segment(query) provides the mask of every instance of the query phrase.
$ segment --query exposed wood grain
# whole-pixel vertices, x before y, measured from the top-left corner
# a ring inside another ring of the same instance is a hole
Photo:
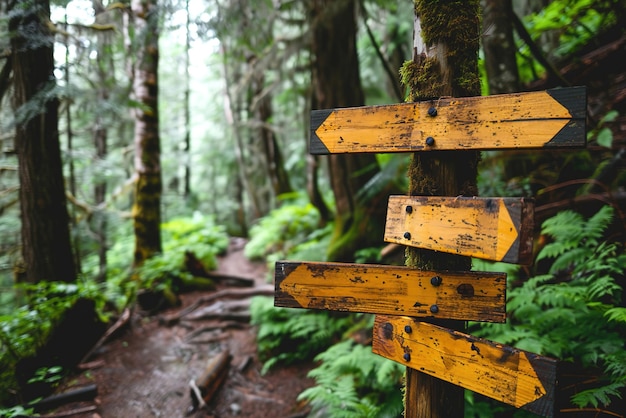
[[[470,272],[440,272],[424,271],[402,266],[389,266],[385,265],[280,261],[275,264],[275,306],[400,315],[477,321],[504,322],[506,317],[505,313],[506,273]]]
[[[420,322],[408,317],[392,316],[376,316],[373,337],[373,352],[427,374],[508,404],[551,418],[554,412],[557,361],[552,359],[424,322]]]
[[[385,241],[443,252],[512,263],[528,264],[532,263],[533,217],[534,204],[532,200],[521,198],[481,198],[414,196],[390,196],[384,237]]]
[[[585,146],[586,140],[585,125],[586,87],[573,87],[546,91],[463,98],[444,98],[414,103],[320,110],[311,113],[310,153],[315,154],[411,152],[441,150],[464,150],[564,148]]]

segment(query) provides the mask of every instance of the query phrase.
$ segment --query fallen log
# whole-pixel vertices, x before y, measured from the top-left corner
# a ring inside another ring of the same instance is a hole
[[[224,350],[213,357],[208,361],[204,371],[199,378],[190,380],[190,388],[191,406],[189,412],[193,412],[199,408],[203,408],[210,403],[213,397],[221,386],[228,374],[228,368],[232,358],[228,350]]]
[[[94,384],[84,386],[69,390],[65,392],[49,396],[40,400],[33,405],[35,411],[39,412],[45,410],[52,409],[68,403],[82,401],[92,401],[97,395],[97,386]]]

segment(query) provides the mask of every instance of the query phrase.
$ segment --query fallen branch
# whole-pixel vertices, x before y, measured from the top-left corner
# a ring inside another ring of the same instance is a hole
[[[92,348],[85,355],[81,360],[80,363],[85,363],[97,349],[99,349],[112,335],[129,321],[130,317],[130,311],[127,307],[118,319],[113,326],[111,326]]]
[[[203,408],[206,404],[210,403],[213,397],[222,384],[228,374],[228,370],[231,360],[231,356],[228,350],[224,350],[209,360],[205,369],[200,378],[190,381],[190,394],[192,405],[190,410],[193,411],[199,408]]]
[[[165,317],[166,316],[160,318],[160,322],[165,325],[172,325],[177,323],[182,318],[195,310],[202,305],[221,298],[243,298],[255,296],[274,296],[274,285],[264,285],[259,287],[240,289],[236,289],[228,288],[217,291],[199,299],[187,307],[175,314]]]
[[[207,332],[213,331],[218,329],[223,330],[229,328],[237,328],[241,329],[247,326],[247,324],[242,324],[241,322],[233,321],[226,321],[218,323],[202,327],[195,330],[186,335],[184,340],[187,342],[201,334]]]
[[[89,406],[61,412],[43,415],[40,416],[40,418],[61,418],[84,413],[92,412],[97,410],[97,406]]]
[[[40,411],[54,408],[68,403],[82,401],[92,401],[97,395],[97,386],[94,384],[90,384],[85,386],[69,390],[65,392],[53,395],[42,399],[33,405],[36,411]]]

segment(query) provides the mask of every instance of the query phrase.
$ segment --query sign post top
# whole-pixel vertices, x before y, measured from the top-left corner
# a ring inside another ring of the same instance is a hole
[[[443,98],[411,103],[322,110],[311,111],[310,154],[411,152],[420,151],[451,150],[529,149],[584,147],[586,142],[585,122],[586,114],[586,87],[572,87],[542,91],[478,97],[454,98]]]

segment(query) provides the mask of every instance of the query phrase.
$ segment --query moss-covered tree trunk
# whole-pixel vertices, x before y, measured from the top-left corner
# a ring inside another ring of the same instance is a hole
[[[66,203],[58,127],[58,100],[55,93],[53,49],[54,38],[50,30],[50,6],[48,0],[10,1],[9,19],[9,31],[11,35],[11,56],[16,124],[15,148],[18,159],[20,188],[19,195],[21,209],[22,253],[25,273],[17,278],[31,283],[46,280],[75,281],[76,273],[69,232],[69,219]]]
[[[161,213],[160,209],[162,185],[161,172],[158,103],[158,9],[155,1],[134,0],[131,5],[134,18],[136,50],[136,63],[134,67],[134,82],[133,89],[135,98],[141,106],[135,109],[135,132],[134,137],[136,186],[133,213],[135,240],[134,263],[137,267],[147,259],[161,251],[161,238],[160,233]]]
[[[459,97],[480,95],[480,83],[477,63],[480,19],[479,18],[479,0],[463,1],[415,0],[414,56],[412,61],[405,63],[401,71],[403,81],[410,89],[410,100],[423,100],[445,96]],[[479,155],[476,151],[439,151],[433,152],[415,153],[409,166],[409,195],[473,196],[477,194],[476,178]],[[407,367],[405,409],[405,418],[462,418],[464,400],[463,389]],[[471,270],[471,258],[407,247],[406,256],[406,265],[422,269],[435,270]],[[464,323],[459,321],[438,321],[445,326],[460,329]]]
[[[313,79],[315,98],[314,102],[319,109],[359,106],[364,105],[364,96],[360,82],[359,65],[356,46],[355,0],[308,0],[307,4],[309,19],[312,29]],[[386,204],[383,198],[375,202],[359,202],[356,195],[379,170],[376,158],[371,153],[360,155],[332,155],[328,158],[331,184],[335,198],[336,212],[334,234],[327,255],[330,260],[339,261],[352,261],[355,250],[381,242]]]

